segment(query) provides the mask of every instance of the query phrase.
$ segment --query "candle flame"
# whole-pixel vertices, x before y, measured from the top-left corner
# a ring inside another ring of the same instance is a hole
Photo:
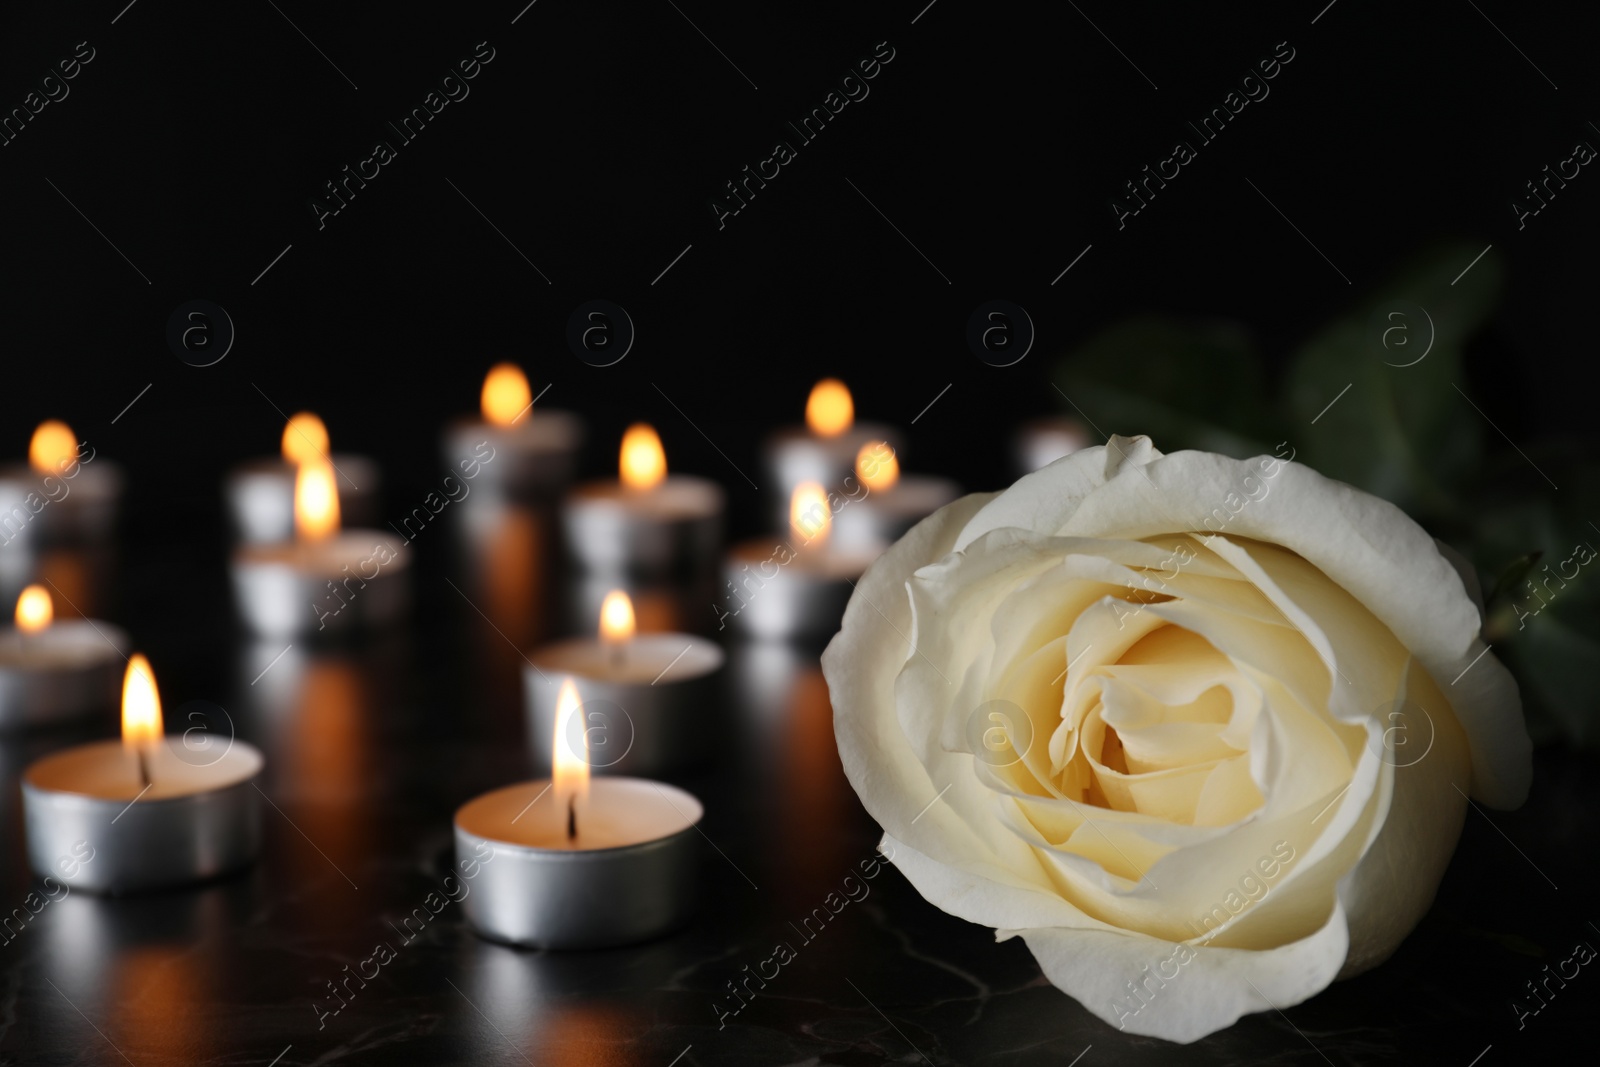
[[[164,729],[159,695],[149,662],[143,654],[137,653],[130,658],[125,674],[122,696],[122,736],[125,747],[131,749],[152,745],[162,737]]]
[[[281,439],[281,450],[283,458],[289,463],[299,464],[327,458],[330,447],[329,435],[321,419],[313,413],[300,412],[288,420]]]
[[[76,458],[78,449],[76,436],[68,425],[58,420],[47,420],[39,425],[32,436],[29,449],[29,463],[38,473],[59,475],[63,467]]]
[[[24,633],[32,634],[43,630],[50,626],[53,620],[53,604],[49,592],[38,584],[26,586],[19,596],[15,611],[15,619],[17,628]]]
[[[582,720],[581,704],[574,681],[568,677],[563,679],[557,698],[552,754],[552,790],[564,823],[569,808],[575,802],[580,805],[587,797],[589,785],[589,764],[587,737]]]
[[[864,445],[858,453],[856,460],[856,472],[861,481],[869,490],[878,491],[889,489],[897,482],[900,472],[897,458],[887,442],[875,441]]]
[[[621,590],[611,590],[605,597],[601,607],[599,628],[601,640],[609,644],[618,644],[630,640],[636,632],[636,624],[634,608],[631,600],[627,593]]]
[[[831,526],[831,513],[826,492],[818,482],[808,481],[796,486],[791,498],[790,521],[792,529],[807,543],[825,541]]]
[[[524,373],[517,365],[507,362],[498,364],[487,373],[481,393],[481,410],[486,421],[499,427],[508,427],[521,423],[529,417],[532,398],[528,382]]]
[[[622,439],[619,464],[621,481],[630,490],[648,490],[659,484],[666,477],[666,458],[658,434],[649,424],[637,423],[628,428]]]
[[[817,382],[811,390],[806,407],[806,422],[812,432],[825,437],[837,436],[850,428],[854,420],[854,409],[851,393],[841,380],[829,378]]]
[[[316,460],[300,464],[296,476],[294,506],[295,527],[300,539],[307,542],[325,540],[338,532],[340,525],[340,512],[333,467],[327,460]]]

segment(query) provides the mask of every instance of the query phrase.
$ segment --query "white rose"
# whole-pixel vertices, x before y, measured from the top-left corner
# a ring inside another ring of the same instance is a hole
[[[1480,614],[1434,540],[1394,506],[1290,462],[1185,452],[1163,457],[1146,438],[1115,438],[1030,474],[1002,493],[967,496],[923,521],[867,570],[823,659],[844,770],[893,851],[894,863],[929,901],[951,914],[1024,938],[1049,980],[1110,1024],[1138,1033],[1191,1042],[1252,1012],[1291,1005],[1387,958],[1426,911],[1457,841],[1469,796],[1494,808],[1520,805],[1531,782],[1530,748],[1514,680],[1479,640]]]

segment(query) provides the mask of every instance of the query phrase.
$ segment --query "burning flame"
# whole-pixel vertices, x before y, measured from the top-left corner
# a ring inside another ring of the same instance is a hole
[[[302,463],[298,468],[295,485],[294,512],[296,531],[302,541],[322,541],[337,533],[340,525],[340,511],[332,464],[325,459]]]
[[[601,604],[599,629],[601,641],[611,645],[623,643],[631,639],[636,631],[635,613],[632,602],[626,592],[619,590],[609,591]]]
[[[666,459],[659,437],[653,427],[643,423],[636,423],[628,428],[622,439],[619,464],[621,481],[630,490],[648,490],[659,484],[666,477]]]
[[[330,443],[326,427],[317,415],[307,412],[301,412],[289,419],[282,434],[281,449],[283,458],[289,463],[300,464],[328,458]]]
[[[831,513],[826,492],[818,482],[810,481],[802,483],[796,487],[791,497],[790,522],[793,529],[808,543],[825,541],[831,526]]]
[[[511,363],[500,363],[493,367],[486,376],[481,394],[481,410],[486,421],[498,427],[509,427],[525,421],[532,402],[532,396],[526,376],[519,367]]]
[[[26,634],[32,634],[43,630],[50,626],[53,620],[53,605],[49,592],[40,585],[28,585],[21,593],[16,604],[15,617],[17,629]]]
[[[817,382],[809,394],[806,409],[806,422],[812,432],[825,437],[836,437],[850,428],[854,420],[854,411],[852,397],[847,387],[837,379],[828,378]]]
[[[47,420],[37,427],[30,441],[29,454],[30,465],[41,474],[60,474],[63,465],[77,457],[77,439],[70,427],[58,420]]]
[[[875,441],[864,445],[858,453],[855,466],[858,477],[869,490],[878,491],[889,489],[897,482],[900,472],[897,458],[887,442]]]
[[[581,717],[581,705],[574,681],[569,677],[563,680],[558,694],[554,728],[552,768],[553,794],[564,821],[567,810],[575,805],[580,806],[587,797],[589,785],[589,762],[587,740]]]
[[[122,738],[126,749],[153,746],[163,735],[164,729],[159,695],[149,662],[143,654],[137,653],[130,658],[125,674],[122,697]]]

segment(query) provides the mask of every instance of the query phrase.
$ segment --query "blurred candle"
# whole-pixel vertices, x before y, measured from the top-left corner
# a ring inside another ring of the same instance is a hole
[[[83,619],[56,620],[51,595],[42,585],[28,585],[17,598],[14,627],[0,632],[0,731],[49,725],[112,711],[116,706],[118,675],[128,641],[126,634],[108,622]]]
[[[294,498],[298,470],[306,463],[328,463],[334,471],[340,509],[345,519],[355,524],[372,524],[378,521],[381,475],[376,461],[362,455],[332,454],[329,434],[323,421],[311,412],[299,412],[287,420],[280,438],[280,456],[253,460],[233,468],[225,481],[224,489],[235,539],[242,543],[267,544],[291,540],[294,527]]]
[[[611,572],[706,571],[715,560],[721,539],[725,496],[719,485],[706,479],[682,475],[668,475],[665,452],[655,429],[639,422],[626,430],[619,453],[619,480],[585,483],[568,495],[563,508],[563,523],[569,552],[588,569]]]
[[[294,494],[295,541],[241,547],[234,552],[231,571],[236,603],[244,623],[258,635],[288,636],[346,632],[389,623],[402,616],[408,607],[410,550],[399,536],[376,530],[340,530],[340,505],[332,465],[324,459],[302,463],[297,470]]]
[[[570,413],[538,406],[523,370],[515,364],[507,362],[493,366],[484,379],[479,398],[481,419],[460,419],[446,428],[442,446],[445,463],[452,473],[458,470],[470,477],[481,477],[479,484],[510,496],[545,497],[565,486],[572,478],[585,432],[580,418]]]

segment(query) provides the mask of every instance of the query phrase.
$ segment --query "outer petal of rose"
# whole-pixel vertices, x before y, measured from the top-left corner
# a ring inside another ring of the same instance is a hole
[[[896,715],[895,682],[916,641],[906,583],[917,568],[948,553],[959,530],[992,496],[973,495],[954,502],[921,522],[876,560],[861,578],[846,610],[842,627],[823,653],[822,664],[834,710],[835,733],[843,768],[865,809],[895,840],[907,842],[937,863],[958,869],[1001,899],[1011,890],[1031,908],[974,920],[990,925],[1009,920],[1016,925],[1068,923],[1077,910],[1047,889],[1050,882],[1027,844],[1007,832],[980,834],[973,829],[974,821],[998,827],[988,812],[994,798],[972,772],[970,755],[943,753],[950,765],[937,783],[910,745]]]
[[[1470,794],[1495,807],[1515,807],[1524,800],[1531,782],[1531,749],[1513,679],[1491,654],[1473,663],[1481,649],[1478,613],[1454,567],[1439,552],[1432,538],[1395,506],[1302,466],[1266,457],[1242,461],[1207,453],[1183,452],[1163,457],[1146,438],[1113,437],[1107,446],[1081,450],[1023,478],[976,515],[955,541],[958,549],[993,529],[1017,524],[1044,533],[1103,538],[1137,538],[1180,530],[1215,530],[1281,545],[1301,555],[1360,601],[1385,625],[1445,689],[1468,740],[1474,768]],[[1268,487],[1259,499],[1244,501],[1250,485]],[[1235,513],[1230,500],[1243,502]]]
[[[1229,1026],[1244,1014],[1297,1004],[1326,988],[1339,972],[1347,952],[1347,931],[1343,908],[1336,904],[1326,922],[1310,936],[1271,950],[1258,951],[1200,946],[1191,949],[1195,957],[1180,965],[1174,957],[1179,944],[1132,933],[1081,929],[1033,929],[997,931],[1000,938],[1021,934],[1049,980],[1107,1023],[1133,1033],[1188,1043]],[[1148,1002],[1135,998],[1125,982],[1145,980]],[[1157,968],[1166,960],[1165,972],[1177,974],[1163,982]]]

